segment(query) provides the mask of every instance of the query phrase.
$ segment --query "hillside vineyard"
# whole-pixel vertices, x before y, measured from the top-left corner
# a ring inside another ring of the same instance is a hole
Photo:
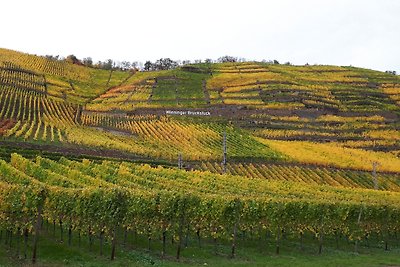
[[[40,248],[39,235],[49,236],[52,227],[54,237],[57,224],[63,240],[65,231],[69,240],[87,238],[91,248],[95,238],[100,240],[101,254],[105,242],[109,242],[113,260],[120,243],[132,235],[146,239],[149,247],[152,242],[161,243],[162,255],[166,255],[169,245],[167,238],[171,239],[178,259],[191,236],[199,243],[228,244],[231,258],[237,254],[238,241],[249,244],[266,239],[273,240],[278,255],[283,240],[291,239],[301,243],[310,236],[321,254],[326,240],[335,240],[338,248],[341,239],[353,245],[356,252],[361,244],[389,247],[397,246],[400,225],[400,78],[394,74],[354,67],[315,65],[296,66],[254,62],[225,62],[188,64],[165,70],[143,71],[132,69],[91,67],[49,57],[36,56],[0,48],[0,239],[11,247],[15,240],[19,246],[23,239],[25,253],[29,247],[34,262]]]

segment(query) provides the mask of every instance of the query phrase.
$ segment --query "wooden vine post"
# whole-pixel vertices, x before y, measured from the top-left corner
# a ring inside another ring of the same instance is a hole
[[[38,200],[37,213],[36,222],[34,228],[34,236],[33,245],[32,260],[32,264],[35,264],[37,259],[37,250],[39,237],[41,224],[42,218],[43,209],[44,201],[46,197],[46,193],[44,189],[41,189],[38,195]]]

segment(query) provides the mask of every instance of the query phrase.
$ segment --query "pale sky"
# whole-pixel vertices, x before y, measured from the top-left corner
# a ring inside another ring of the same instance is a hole
[[[0,47],[41,55],[47,54],[65,56],[73,54],[79,58],[92,57],[95,61],[108,59],[134,61],[155,60],[164,57],[169,57],[175,60],[214,59],[224,55],[229,55],[254,60],[277,60],[283,63],[288,61],[295,64],[317,64],[350,65],[381,70],[395,70],[400,74],[400,0],[233,0],[143,0],[139,1],[117,0],[7,0],[0,3]]]

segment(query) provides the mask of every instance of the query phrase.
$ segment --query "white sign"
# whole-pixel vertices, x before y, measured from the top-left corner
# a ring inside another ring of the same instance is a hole
[[[166,115],[179,115],[184,116],[182,115],[193,116],[209,116],[212,114],[208,111],[188,111],[170,110],[166,110]]]

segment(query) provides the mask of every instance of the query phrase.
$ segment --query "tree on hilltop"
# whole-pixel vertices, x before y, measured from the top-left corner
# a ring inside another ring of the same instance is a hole
[[[112,59],[108,59],[108,60],[104,62],[103,68],[107,70],[109,70],[113,69],[114,63]]]
[[[75,55],[71,54],[72,55],[68,55],[65,59],[66,62],[68,62],[72,64],[83,65],[82,63]]]
[[[218,60],[217,61],[221,63],[232,62],[236,62],[239,60],[235,57],[234,57],[226,55],[227,56],[225,56],[218,58]]]
[[[147,71],[153,70],[153,65],[151,61],[146,61],[144,65],[144,70]]]
[[[150,61],[146,61],[144,65],[144,69],[145,71],[156,70],[168,70],[176,68],[178,66],[178,62],[174,61],[169,58],[162,58],[153,63]]]
[[[396,75],[397,74],[396,71],[392,71],[388,70],[389,71],[384,71],[389,74]]]
[[[89,67],[93,67],[93,61],[91,57],[85,57],[87,58],[83,58],[83,63],[84,65]]]
[[[132,64],[128,61],[122,61],[120,64],[120,65],[121,70],[129,70],[131,68]]]
[[[168,70],[176,68],[178,65],[178,63],[174,61],[169,58],[162,58],[158,60],[157,60],[154,65],[157,70]]]

